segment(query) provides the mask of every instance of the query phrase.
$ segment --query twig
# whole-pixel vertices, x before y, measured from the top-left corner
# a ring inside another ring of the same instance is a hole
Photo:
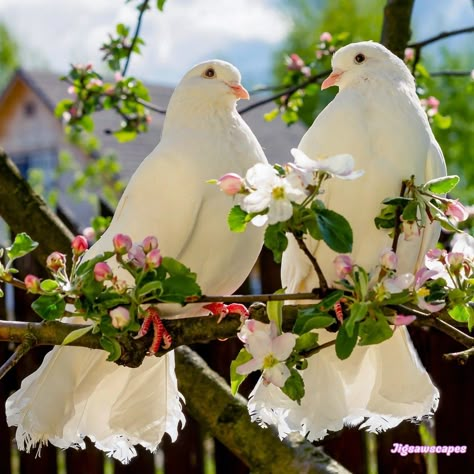
[[[417,42],[410,43],[406,46],[410,48],[420,49],[427,45],[448,37],[461,34],[474,32],[474,26],[470,26],[472,27],[467,27],[455,30],[444,32],[439,33],[439,34],[421,41]]]
[[[157,113],[162,114],[166,114],[166,109],[162,108],[159,107],[152,103],[148,101],[143,100],[143,99],[138,98],[137,97],[136,102],[142,105],[146,108]]]
[[[319,264],[316,259],[307,247],[303,239],[295,236],[295,238],[300,248],[305,254],[311,262],[317,274],[319,282],[320,292],[320,296],[324,297],[327,293],[328,289],[328,285],[321,268]]]
[[[432,72],[429,73],[431,77],[440,77],[444,76],[449,77],[469,77],[472,73],[472,71],[461,71],[448,70],[444,71],[440,71]]]
[[[401,222],[401,214],[402,214],[400,206],[398,206],[396,210],[395,220],[394,235],[392,245],[392,249],[394,253],[396,253],[398,245],[398,243],[401,232],[400,226]],[[407,182],[403,181],[401,186],[400,195],[402,197],[404,196],[406,189],[406,183]]]
[[[26,335],[22,343],[18,345],[14,352],[11,356],[0,368],[0,381],[4,377],[9,370],[13,368],[26,353],[36,345],[36,338]]]
[[[448,361],[455,361],[459,363],[460,365],[464,365],[470,357],[474,355],[474,347],[471,347],[471,348],[464,351],[453,353],[443,354],[443,358]]]
[[[144,12],[148,9],[149,0],[145,0],[138,8],[139,10],[139,14],[136,27],[128,53],[125,64],[122,71],[122,76],[125,76],[130,62],[131,56],[133,54],[133,50],[137,40],[141,27],[142,20]]]
[[[336,344],[336,340],[332,340],[318,346],[315,348],[310,350],[303,353],[301,354],[305,357],[308,358],[326,348],[334,346]]]
[[[189,301],[186,303],[216,302],[229,303],[251,303],[260,302],[277,301],[296,300],[319,299],[322,297],[322,292],[317,289],[313,292],[309,293],[299,293],[277,294],[240,295],[222,296],[203,296],[198,299]]]
[[[0,277],[0,281],[2,281],[5,283],[7,283],[15,287],[26,291],[26,287],[23,281],[13,277],[11,278],[13,279],[9,280],[4,277]]]
[[[305,81],[299,84],[284,89],[280,92],[259,101],[257,101],[239,110],[239,113],[242,115],[254,109],[264,105],[273,101],[286,95],[291,95],[297,91],[297,90],[302,89],[313,83],[314,83],[330,74],[331,70],[328,70],[312,76]]]

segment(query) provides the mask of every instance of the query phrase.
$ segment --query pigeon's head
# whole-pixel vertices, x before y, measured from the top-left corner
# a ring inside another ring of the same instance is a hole
[[[195,66],[189,71],[185,75],[176,89],[175,94],[179,94],[182,99],[186,97],[193,101],[199,101],[210,105],[215,104],[225,104],[234,105],[237,100],[242,99],[249,99],[249,95],[247,91],[241,84],[241,76],[239,70],[230,63],[220,60],[209,60]]]
[[[365,83],[372,84],[381,81],[389,81],[398,82],[403,81],[409,84],[413,84],[413,78],[410,72],[402,60],[401,60],[381,44],[374,42],[367,41],[350,44],[342,48],[335,53],[332,59],[332,72],[328,78],[323,82],[321,87],[323,90],[329,87],[336,85],[341,89],[358,84]]]

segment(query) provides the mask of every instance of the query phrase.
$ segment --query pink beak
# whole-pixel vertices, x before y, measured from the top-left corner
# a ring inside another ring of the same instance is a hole
[[[248,92],[241,84],[236,82],[231,82],[233,83],[227,83],[227,85],[231,88],[232,92],[238,99],[242,99],[247,100],[251,97],[250,96]]]
[[[338,82],[344,71],[338,70],[334,70],[323,82],[321,85],[321,90],[324,90],[332,86],[337,85]]]

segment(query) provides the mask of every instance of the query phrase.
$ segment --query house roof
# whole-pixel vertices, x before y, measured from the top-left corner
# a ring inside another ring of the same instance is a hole
[[[122,177],[127,180],[146,156],[151,152],[158,142],[160,137],[164,119],[164,114],[152,113],[153,119],[147,133],[140,134],[134,141],[120,144],[113,135],[107,134],[106,130],[117,129],[117,123],[119,119],[113,111],[101,111],[94,115],[96,134],[101,141],[103,149],[112,149],[116,151],[122,166]],[[278,118],[271,122],[266,122],[262,116],[274,107],[271,103],[248,111],[243,117],[255,134],[265,151],[270,162],[283,164],[291,159],[289,150],[297,145],[306,130],[305,126],[299,123],[289,127]],[[33,89],[49,108],[53,111],[56,103],[67,97],[67,84],[59,79],[58,74],[42,71],[27,71],[19,69],[16,75],[20,77]],[[162,86],[146,84],[149,90],[151,101],[161,108],[166,108],[174,88]],[[254,97],[250,103],[259,99]]]

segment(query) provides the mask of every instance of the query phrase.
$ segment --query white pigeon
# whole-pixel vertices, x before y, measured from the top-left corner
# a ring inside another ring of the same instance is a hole
[[[231,172],[242,175],[254,164],[267,162],[265,155],[252,132],[236,111],[236,103],[239,98],[248,99],[248,93],[242,85],[239,71],[231,64],[217,59],[196,65],[186,74],[171,97],[160,143],[143,162],[132,177],[122,197],[110,226],[103,236],[86,254],[86,259],[113,248],[112,239],[116,233],[128,234],[135,243],[150,235],[157,236],[162,254],[176,258],[196,272],[204,294],[224,295],[233,293],[250,273],[263,244],[263,230],[255,228],[241,234],[231,233],[227,226],[227,215],[232,205],[227,195],[205,182]],[[27,451],[48,441],[61,448],[84,447],[84,436],[89,437],[98,447],[124,463],[136,454],[134,445],[140,444],[151,451],[156,450],[165,431],[175,440],[179,422],[184,422],[174,369],[174,352],[160,358],[148,357],[139,368],[133,369],[106,362],[106,352],[76,347],[55,347],[45,358],[40,368],[22,382],[21,388],[7,400],[6,409],[8,424],[17,426],[16,439],[19,448]],[[197,310],[192,305],[179,311],[182,316]]]
[[[392,240],[385,231],[375,229],[374,218],[381,210],[381,202],[385,197],[399,196],[402,181],[414,175],[418,184],[446,174],[444,158],[431,130],[425,113],[416,94],[414,79],[403,62],[383,46],[373,42],[360,42],[341,48],[332,59],[333,73],[322,83],[322,89],[337,84],[340,92],[316,119],[299,144],[299,148],[313,160],[346,152],[353,155],[357,169],[366,170],[362,177],[353,181],[329,180],[321,197],[328,207],[344,215],[352,225],[354,238],[352,260],[368,270],[376,268],[382,250],[391,247]],[[301,372],[305,385],[305,395],[300,405],[292,401],[273,385],[266,386],[260,381],[251,395],[249,409],[254,418],[265,424],[275,424],[281,437],[292,431],[300,432],[311,440],[321,439],[330,431],[339,431],[346,425],[358,425],[372,432],[378,432],[395,426],[405,419],[419,419],[434,412],[438,405],[439,393],[421,363],[404,326],[397,329],[389,340],[374,346],[357,346],[351,356],[343,361],[338,359],[333,348],[325,349],[310,358],[308,368]],[[282,283],[288,292],[307,292],[319,286],[317,277],[309,261],[291,238],[282,260]],[[424,253],[436,243],[439,236],[439,225],[427,225],[420,237],[407,241],[402,234],[397,253],[400,272],[414,272],[421,264]],[[309,248],[316,257],[330,283],[337,279],[333,262],[336,254],[323,243],[308,239]],[[319,330],[319,344],[335,339],[335,333]]]

